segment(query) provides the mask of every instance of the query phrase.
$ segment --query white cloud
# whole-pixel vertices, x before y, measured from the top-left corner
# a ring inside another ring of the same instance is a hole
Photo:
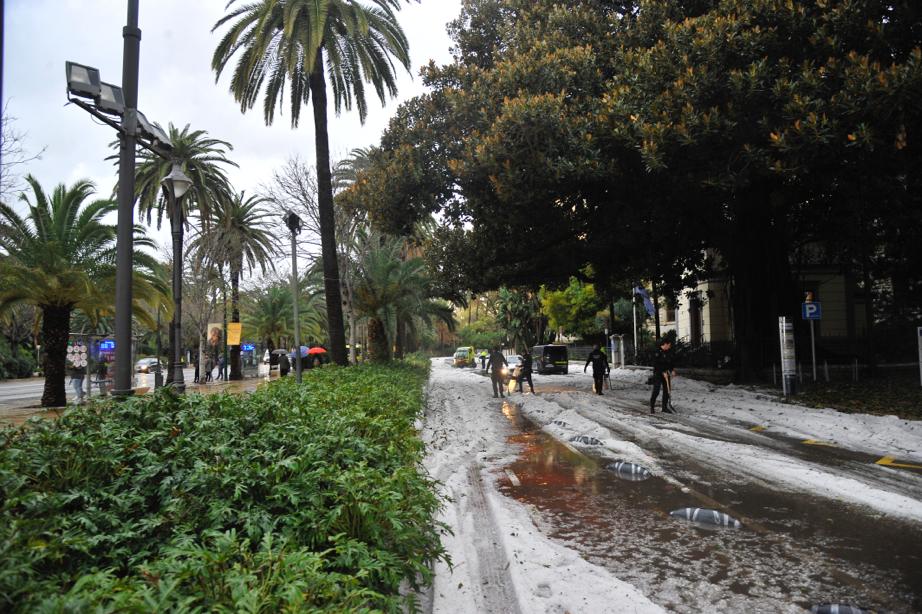
[[[112,129],[98,123],[74,105],[65,107],[64,61],[71,60],[100,68],[103,81],[121,83],[122,28],[126,17],[125,0],[6,0],[3,94],[20,129],[28,132],[30,146],[37,150],[47,145],[46,153],[28,169],[46,186],[87,176],[97,182],[100,195],[109,195],[116,181],[117,168],[105,158],[113,152],[108,145],[116,138]],[[211,136],[231,142],[235,146],[231,157],[241,165],[232,174],[235,187],[252,191],[270,179],[273,168],[295,153],[312,165],[315,158],[311,108],[302,108],[300,128],[292,131],[287,108],[271,127],[264,126],[261,107],[243,114],[227,90],[226,76],[217,85],[210,67],[211,55],[222,31],[211,34],[212,25],[224,14],[225,0],[141,2],[139,19],[142,35],[140,55],[139,108],[153,121],[207,130]],[[406,5],[399,17],[411,44],[412,76],[405,74],[400,77],[399,98],[382,109],[376,100],[369,100],[368,122],[362,127],[355,112],[329,118],[330,145],[333,158],[347,155],[353,148],[375,144],[399,103],[423,91],[417,70],[432,58],[443,64],[450,59],[445,23],[459,15],[461,0],[426,0]]]

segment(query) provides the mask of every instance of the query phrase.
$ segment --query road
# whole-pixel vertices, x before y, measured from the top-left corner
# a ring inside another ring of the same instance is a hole
[[[540,611],[801,612],[822,603],[844,603],[891,612],[922,612],[922,474],[909,459],[904,470],[878,464],[880,454],[785,435],[784,416],[798,416],[802,409],[760,400],[747,405],[745,394],[731,399],[740,406],[724,411],[707,407],[727,402],[737,389],[720,390],[679,408],[679,416],[650,415],[644,399],[650,389],[641,383],[619,383],[602,397],[590,393],[588,375],[535,377],[537,395],[519,395],[493,400],[487,378],[434,361],[423,436],[429,452],[425,465],[450,499],[441,518],[453,531],[443,539],[454,566],[436,565],[436,583],[424,602],[424,611]],[[742,521],[742,529],[710,529],[669,516],[671,511],[688,507],[716,509]],[[642,481],[628,481],[610,467],[619,458],[644,464],[654,475]],[[751,411],[778,413],[771,427],[755,430],[731,417]],[[832,414],[837,422],[827,429],[891,423],[890,419]],[[816,419],[799,422],[821,436],[826,413],[816,411]],[[917,427],[909,423],[902,443],[915,447]],[[570,443],[580,436],[591,444]],[[867,439],[879,436],[867,427]]]
[[[34,415],[41,416],[56,416],[58,412],[51,410],[47,412],[39,408],[44,385],[44,378],[28,378],[30,379],[9,380],[0,382],[0,424],[19,424]],[[191,392],[206,393],[226,391],[244,391],[254,389],[264,379],[260,377],[234,382],[214,382],[204,385],[193,384],[194,369],[184,369],[184,378],[187,384],[187,391]],[[135,377],[136,392],[149,391],[153,386],[153,374],[145,374],[137,373]],[[75,395],[68,379],[66,389],[68,404],[73,402]],[[98,394],[98,387],[94,385],[92,393],[94,399]],[[264,377],[267,369],[261,368],[260,375]]]

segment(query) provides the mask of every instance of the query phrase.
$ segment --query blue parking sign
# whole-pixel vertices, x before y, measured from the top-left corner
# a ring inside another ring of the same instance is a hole
[[[822,312],[821,303],[817,302],[804,302],[802,305],[802,320],[821,320],[822,316]]]

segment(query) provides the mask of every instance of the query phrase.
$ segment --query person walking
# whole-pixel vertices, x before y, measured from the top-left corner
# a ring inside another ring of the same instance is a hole
[[[194,368],[194,372],[193,383],[199,383],[200,377],[199,359],[196,354],[192,359],[192,363]]]
[[[597,395],[602,395],[603,380],[608,374],[609,370],[609,366],[606,354],[601,349],[601,344],[597,343],[589,354],[586,362],[584,366],[584,374],[589,365],[592,364],[593,369],[594,389]]]
[[[99,387],[100,396],[105,397],[108,393],[108,374],[109,364],[104,360],[102,360],[97,363],[96,374],[96,380]]]
[[[486,365],[491,374],[491,381],[493,389],[493,398],[497,397],[504,398],[503,389],[503,380],[502,373],[503,367],[508,367],[508,363],[497,345],[491,353]]]
[[[481,363],[481,369],[486,372],[486,365],[488,358],[488,353],[485,349],[480,352],[479,356]]]
[[[289,358],[287,354],[279,354],[279,365],[280,377],[286,377],[290,370],[290,362]]]
[[[224,356],[219,354],[217,361],[218,374],[216,379],[219,380],[225,379],[224,362]]]
[[[521,355],[522,359],[520,365],[520,372],[517,381],[517,386],[520,393],[524,394],[524,390],[523,381],[527,381],[529,385],[531,393],[534,394],[534,389],[532,379],[532,368],[533,362],[532,357],[527,348],[526,348]]]
[[[210,357],[206,359],[205,366],[205,374],[204,383],[212,382],[212,377],[213,373],[214,365],[213,359]]]
[[[662,410],[666,413],[676,413],[670,404],[671,379],[675,374],[671,349],[672,345],[671,341],[667,339],[661,340],[653,361],[653,389],[650,400],[650,414],[655,413],[655,403],[662,387]]]
[[[75,403],[80,405],[83,401],[84,397],[84,381],[86,374],[86,368],[81,366],[82,367],[71,367],[70,372],[71,380],[71,384],[76,396]]]

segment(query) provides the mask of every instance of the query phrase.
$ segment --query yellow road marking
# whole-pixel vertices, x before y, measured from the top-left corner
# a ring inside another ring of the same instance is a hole
[[[760,432],[766,430],[767,427],[762,425],[757,425],[752,427],[748,430],[750,430],[754,432]]]
[[[893,467],[903,468],[918,469],[922,470],[922,465],[918,465],[901,463],[897,463],[893,457],[889,456],[884,456],[874,464],[876,464]]]
[[[830,442],[819,440],[812,439],[808,439],[801,442],[804,444],[809,445],[813,445],[831,447],[837,447],[836,445]]]

